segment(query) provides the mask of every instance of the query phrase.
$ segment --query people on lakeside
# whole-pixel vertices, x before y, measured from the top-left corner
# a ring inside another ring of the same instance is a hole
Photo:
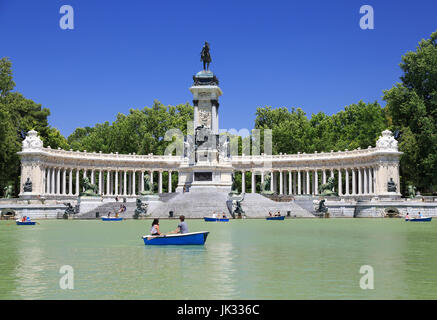
[[[157,236],[162,235],[162,234],[159,229],[159,219],[155,218],[152,223],[152,226],[150,230],[150,234],[153,236]]]
[[[118,201],[119,203],[119,199],[118,194],[115,199],[117,203]]]
[[[170,232],[170,234],[179,233],[181,234],[188,233],[188,227],[185,221],[185,216],[183,215],[179,216],[180,222],[177,227],[175,231]]]

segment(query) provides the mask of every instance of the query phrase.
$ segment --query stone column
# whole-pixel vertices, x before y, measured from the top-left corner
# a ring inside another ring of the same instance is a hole
[[[330,169],[330,175],[333,179],[334,177],[334,170],[332,169]]]
[[[103,179],[102,169],[100,169],[99,172],[99,178],[98,180],[99,184],[98,182],[99,195],[103,194],[102,193],[102,177]]]
[[[245,193],[246,191],[245,186],[246,188],[245,183],[245,171],[242,171],[242,183],[241,187],[242,193]]]
[[[361,195],[362,193],[362,179],[361,168],[358,168],[358,195]]]
[[[115,195],[119,196],[117,195],[119,195],[119,172],[117,169],[115,172]]]
[[[310,185],[310,172],[308,169],[306,172],[306,194],[311,194]]]
[[[127,172],[128,171],[124,170],[123,186],[123,195],[126,196],[127,194]]]
[[[136,181],[135,183],[136,177],[136,173],[135,169],[132,173],[132,195],[134,195],[135,197],[136,193]]]
[[[66,188],[66,174],[67,170],[64,168],[63,167],[62,187],[62,193],[63,195],[67,195]]]
[[[342,177],[341,168],[339,168],[338,171],[338,192],[339,196],[343,195],[342,188]]]
[[[110,172],[111,171],[107,170],[107,174],[106,187],[106,195],[110,195],[110,185],[111,181],[110,181],[111,179]]]
[[[264,181],[264,171],[261,171],[261,185],[263,185]]]
[[[301,195],[301,184],[302,186],[301,181],[301,172],[300,169],[297,173],[298,179],[298,194]]]
[[[368,181],[367,172],[367,168],[365,168],[367,167],[363,168],[363,176],[364,176],[363,180],[364,184],[364,188],[363,192],[364,194],[368,194]]]
[[[256,193],[256,189],[255,191],[256,186],[255,181],[255,172],[253,171],[251,171],[252,175],[251,176],[251,193]]]
[[[316,169],[314,172],[314,192],[312,192],[316,195],[318,195],[318,172]]]
[[[71,195],[73,195],[73,190],[72,192],[73,186],[73,170],[74,169],[70,168],[69,173],[69,190],[68,194]]]
[[[80,168],[77,168],[76,171],[76,190],[75,195],[78,196],[79,196],[80,190]]]
[[[371,170],[373,169],[369,168],[367,169],[368,171],[368,194],[373,194],[372,187],[372,174]]]
[[[162,170],[160,170],[159,173],[158,189],[158,193],[162,193]]]
[[[274,185],[274,171],[272,170],[270,174],[270,191],[273,192],[275,190]]]
[[[373,167],[369,168],[369,192],[370,194],[374,194],[374,183],[373,185],[374,179],[373,168],[371,168]]]
[[[322,174],[322,183],[325,184],[326,184],[326,171],[327,170],[323,169]]]
[[[345,170],[345,186],[346,190],[345,194],[347,195],[351,194],[349,192],[349,170],[347,167]]]
[[[172,181],[171,177],[172,175],[172,171],[168,171],[168,193],[172,193]]]
[[[91,184],[95,184],[95,171],[93,168],[91,171]]]
[[[289,182],[289,195],[293,194],[293,190],[292,187],[293,189],[292,175],[292,171],[289,171],[289,172],[288,176],[289,174],[288,180],[289,178],[288,184]]]
[[[143,192],[144,190],[144,172],[145,171],[141,170],[141,176],[140,191]]]
[[[51,188],[51,168],[47,168],[46,171],[47,176],[46,179],[47,180],[46,183],[46,193],[49,194],[50,194]]]
[[[281,171],[279,171],[279,194],[282,195],[283,193],[283,172]]]
[[[56,194],[60,195],[59,194],[61,193],[60,174],[61,170],[62,169],[58,168],[56,170]]]
[[[356,169],[354,168],[352,168],[352,195],[356,195]]]

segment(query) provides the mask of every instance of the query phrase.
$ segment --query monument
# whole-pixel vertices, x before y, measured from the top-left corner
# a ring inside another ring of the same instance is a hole
[[[219,119],[218,115],[219,107],[219,98],[222,94],[218,79],[209,68],[211,60],[209,44],[206,41],[201,53],[201,59],[204,69],[193,76],[193,84],[190,89],[193,96],[194,115],[193,124],[193,135],[189,135],[185,138],[184,147],[184,160],[180,165],[179,170],[179,180],[176,192],[182,192],[187,189],[191,192],[224,192],[228,193],[231,192],[233,168],[230,160],[229,143],[229,139],[227,135],[219,136]]]

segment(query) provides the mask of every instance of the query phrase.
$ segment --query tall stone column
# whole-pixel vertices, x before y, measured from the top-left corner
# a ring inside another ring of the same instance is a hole
[[[367,169],[365,166],[363,169],[363,183],[364,187],[363,190],[363,194],[367,194],[369,193],[367,189],[367,181],[368,183],[367,176]]]
[[[60,173],[61,169],[59,168],[57,168],[56,171],[56,194],[59,195],[60,193],[60,186],[61,188],[60,179]]]
[[[161,195],[162,191],[162,170],[160,170],[159,173],[158,189],[158,193],[160,193]]]
[[[251,171],[251,193],[256,193],[256,189],[255,191],[256,188],[255,179],[255,172],[253,171]]]
[[[111,179],[110,170],[107,170],[106,188],[106,195],[110,195],[110,185],[111,181],[110,181]]]
[[[368,169],[368,192],[369,194],[373,194],[372,187],[372,168],[368,168],[367,171]]]
[[[274,185],[275,181],[274,176],[274,171],[272,170],[270,174],[270,191],[273,192],[274,192],[275,188]]]
[[[119,196],[117,195],[119,195],[119,172],[117,169],[115,172],[115,195]]]
[[[345,186],[346,190],[345,194],[348,195],[350,194],[349,189],[350,191],[349,184],[349,170],[347,167],[345,170]]]
[[[63,179],[62,188],[62,194],[65,195],[67,194],[66,189],[66,173],[67,171],[64,167],[63,169],[63,174],[62,181]]]
[[[78,196],[79,196],[80,192],[80,168],[77,168],[76,171],[76,190],[75,195]]]
[[[318,172],[316,169],[314,172],[314,192],[312,192],[316,195],[318,195]]]
[[[136,177],[136,172],[137,171],[133,170],[132,175],[132,195],[134,195],[135,197],[136,193],[136,181],[135,183]]]
[[[140,191],[143,192],[144,190],[144,172],[145,171],[141,170],[141,176]]]
[[[306,170],[306,192],[307,194],[311,194],[310,185],[310,171],[308,170]]]
[[[326,184],[326,171],[327,170],[323,169],[322,174],[322,183],[325,184]]]
[[[358,195],[361,195],[362,193],[362,177],[361,168],[358,168]]]
[[[302,192],[301,187],[302,185],[301,180],[301,172],[300,169],[297,173],[298,177],[298,194],[301,195],[301,190]]]
[[[264,171],[261,171],[261,186],[264,182]]]
[[[352,168],[352,195],[356,195],[356,168]]]
[[[288,172],[289,178],[289,182],[288,180],[289,186],[289,195],[293,194],[293,191],[292,186],[293,188],[292,173],[293,175],[292,171],[290,171]]]
[[[243,169],[242,174],[242,183],[241,187],[242,193],[245,193],[246,192],[245,177],[245,172]]]
[[[168,193],[172,193],[172,181],[171,177],[172,175],[172,171],[168,171]]]
[[[68,194],[71,195],[73,195],[73,170],[74,169],[70,168],[69,173],[69,190]]]
[[[124,170],[123,188],[123,195],[126,196],[127,194],[127,172],[128,171]]]
[[[91,178],[90,181],[91,179],[91,184],[95,184],[95,171],[93,168],[91,171]]]
[[[99,181],[98,185],[99,191],[99,195],[103,194],[102,193],[102,189],[103,173],[101,168],[99,171]]]
[[[279,194],[282,195],[283,195],[283,172],[281,171],[279,171]]]
[[[339,196],[343,195],[342,188],[342,175],[341,168],[339,168],[338,171],[338,192]]]

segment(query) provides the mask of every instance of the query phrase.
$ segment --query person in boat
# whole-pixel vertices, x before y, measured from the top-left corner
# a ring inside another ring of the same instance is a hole
[[[225,219],[226,219],[226,215],[223,211],[222,218]]]
[[[216,213],[213,213],[212,216],[212,218],[217,218],[217,217]]]
[[[23,216],[21,222],[25,222],[27,217],[25,216]]]
[[[180,222],[175,230],[169,233],[172,234],[177,233],[184,234],[189,232],[188,229],[188,227],[185,221],[185,216],[183,215],[179,216]]]
[[[108,212],[107,217],[109,218],[111,214],[111,212]]]
[[[423,216],[421,212],[418,213],[418,217],[419,219],[423,218]]]
[[[150,234],[153,236],[158,236],[162,235],[162,234],[159,229],[159,219],[157,219],[155,218],[152,223],[152,226],[150,230]]]
[[[269,213],[269,217],[272,217],[272,213],[270,211]]]
[[[409,220],[410,218],[409,214],[407,213],[405,217],[405,219]]]

